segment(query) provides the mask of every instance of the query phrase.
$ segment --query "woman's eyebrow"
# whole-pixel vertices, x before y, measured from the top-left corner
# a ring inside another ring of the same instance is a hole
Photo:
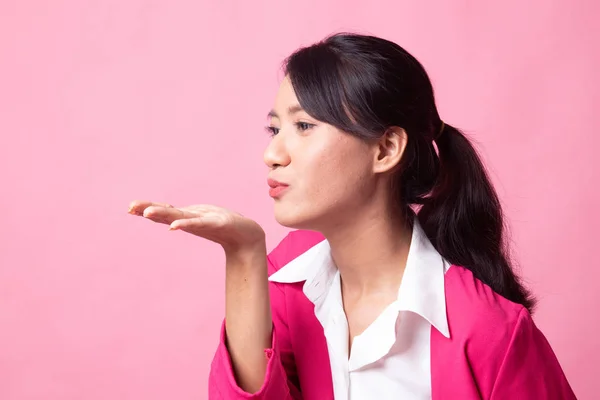
[[[298,105],[293,105],[289,107],[287,111],[289,113],[288,114],[292,115],[299,112],[304,111],[302,107],[301,106],[297,104]],[[271,110],[268,114],[267,116],[270,117],[279,118],[279,116],[275,110]]]

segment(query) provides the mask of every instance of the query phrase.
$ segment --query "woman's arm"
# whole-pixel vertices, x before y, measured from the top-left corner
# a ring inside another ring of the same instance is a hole
[[[225,321],[226,342],[236,379],[240,388],[247,392],[252,393],[258,392],[264,383],[267,361],[264,351],[272,346],[272,322],[268,284],[266,247],[263,243],[243,253],[231,253],[226,255],[226,316]]]
[[[284,288],[275,282],[268,283],[266,276],[274,272],[278,268],[267,256],[264,279],[260,284],[264,284],[268,291],[267,295],[270,303],[270,310],[263,310],[259,305],[264,298],[264,291],[258,297],[254,287],[246,291],[236,289],[233,279],[226,283],[227,290],[231,293],[227,293],[226,320],[222,325],[220,341],[212,363],[209,379],[209,400],[255,399],[260,400],[301,400],[302,396],[299,387],[294,355],[291,344]],[[268,326],[261,326],[260,330],[269,332],[268,341],[259,343],[261,336],[256,334],[247,335],[252,340],[256,340],[254,348],[245,343],[246,337],[243,322],[250,325],[249,329],[254,329],[254,320],[245,314],[249,309],[245,306],[254,295],[251,312],[258,316],[268,312],[271,317]],[[251,353],[255,363],[261,370],[252,370],[253,365],[242,358]],[[239,282],[250,285],[241,274],[234,277]],[[289,236],[278,246],[279,251],[286,248]],[[235,351],[243,364],[235,364],[233,355]],[[238,340],[240,347],[232,349],[231,339]],[[248,378],[255,380],[253,389],[246,386]],[[242,377],[240,369],[248,369],[250,373]],[[230,322],[234,322],[234,329],[239,329],[239,332],[230,332],[231,326]]]
[[[223,247],[226,257],[226,320],[222,334],[222,340],[214,360],[209,383],[210,398],[228,400],[248,398],[258,398],[268,400],[279,400],[292,399],[287,381],[287,374],[280,359],[273,329],[269,291],[266,248],[264,231],[256,222],[238,213],[216,206],[204,204],[178,208],[168,204],[145,201],[135,201],[130,204],[129,213],[146,218],[158,223],[170,225],[170,230],[180,230],[219,244]]]
[[[563,400],[575,400],[576,397],[566,378],[555,354],[545,337],[535,324],[527,310],[523,308],[520,313],[511,337],[509,345],[506,351],[490,396],[491,400],[518,399]]]

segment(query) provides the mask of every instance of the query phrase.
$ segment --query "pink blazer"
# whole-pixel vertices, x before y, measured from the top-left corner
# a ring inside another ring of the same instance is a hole
[[[572,399],[576,398],[547,340],[534,323],[529,313],[523,306],[513,303],[498,295],[477,279],[465,268],[452,266],[445,275],[446,308],[450,332],[449,340],[432,327],[431,334],[431,383],[433,400],[466,400],[470,399],[525,400]],[[333,400],[333,388],[328,351],[322,326],[314,315],[314,305],[307,299],[302,290],[303,283],[283,284],[270,282],[270,289],[273,323],[273,342],[271,348],[264,351],[268,361],[265,380],[261,389],[255,394],[245,393],[236,383],[225,341],[224,323],[221,332],[221,340],[212,363],[209,379],[209,400],[259,399],[264,400]],[[322,240],[321,234],[305,231],[295,231],[288,235],[268,257],[269,275]]]

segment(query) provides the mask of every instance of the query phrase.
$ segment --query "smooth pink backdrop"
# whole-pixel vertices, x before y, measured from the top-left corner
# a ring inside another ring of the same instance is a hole
[[[270,248],[287,232],[273,221],[261,153],[268,140],[262,129],[278,84],[280,61],[294,49],[342,29],[376,34],[397,41],[423,61],[434,82],[442,117],[449,123],[464,128],[478,144],[489,166],[509,217],[516,259],[541,302],[535,318],[551,342],[579,398],[595,400],[600,349],[597,332],[600,328],[598,238],[599,163],[600,51],[597,18],[600,8],[595,1],[325,1],[231,1],[83,0],[41,1],[5,0],[0,3],[0,211],[0,400],[206,399],[208,365],[216,345],[223,308],[223,255],[218,246],[126,214],[128,202],[136,197],[180,204],[213,203],[239,210],[257,219],[268,231]]]

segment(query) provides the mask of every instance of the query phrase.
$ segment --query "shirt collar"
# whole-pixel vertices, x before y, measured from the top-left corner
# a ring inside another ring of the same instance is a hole
[[[444,284],[444,275],[449,265],[433,246],[415,217],[408,257],[397,300],[398,311],[408,311],[416,313],[425,319],[446,337],[450,338],[446,312],[446,306]],[[282,283],[292,283],[304,281],[303,291],[309,300],[318,308],[326,297],[336,274],[337,268],[331,256],[331,247],[325,239],[297,257],[269,277],[270,281]]]

